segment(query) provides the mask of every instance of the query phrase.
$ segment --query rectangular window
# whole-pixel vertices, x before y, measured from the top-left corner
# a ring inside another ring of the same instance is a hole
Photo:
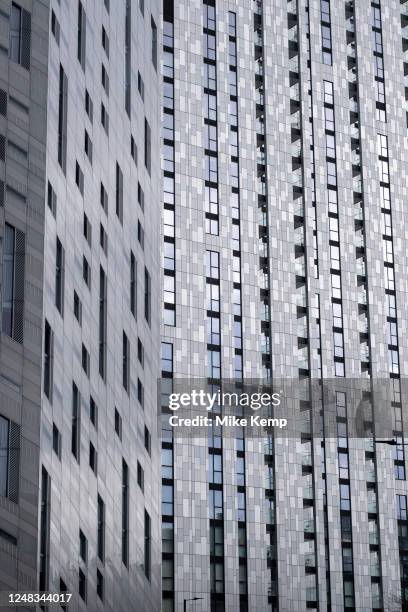
[[[108,236],[101,222],[100,227],[100,245],[103,250],[103,251],[107,256],[108,246]]]
[[[80,0],[79,0],[78,5],[78,20],[77,43],[77,58],[80,63],[83,70],[85,70],[85,62],[86,40],[86,16],[85,11]]]
[[[76,291],[74,291],[74,315],[80,325],[82,325],[82,304]]]
[[[65,270],[65,252],[61,242],[57,235],[56,246],[56,260],[55,283],[55,304],[62,317],[64,313],[64,292]]]
[[[137,317],[137,265],[135,255],[131,250],[130,261],[130,306],[131,312],[136,319]]]
[[[11,9],[10,23],[9,38],[9,58],[16,63],[20,63],[21,58],[22,18],[22,9],[16,4],[12,2]]]
[[[122,224],[123,222],[123,173],[117,161],[116,164],[116,214],[119,219]]]
[[[72,453],[76,459],[79,464],[80,461],[80,440],[81,410],[81,400],[80,393],[75,383],[73,381],[72,390],[72,424],[71,447]]]
[[[23,343],[24,317],[24,292],[25,270],[25,234],[6,223],[5,226],[3,242],[3,275],[2,298],[2,331],[19,343]]]
[[[98,495],[97,502],[97,553],[100,560],[104,563],[105,555],[105,505],[100,495]]]
[[[155,70],[157,70],[157,27],[155,22],[152,16],[151,17],[151,33],[152,41],[151,39],[152,47],[151,51],[152,53],[152,62],[154,66]]]
[[[83,278],[88,288],[89,290],[91,286],[91,269],[87,260],[85,256],[83,256]]]
[[[55,423],[53,423],[52,439],[53,445],[53,450],[59,459],[61,459],[61,435]]]
[[[98,428],[98,407],[93,397],[91,395],[90,398],[90,420],[91,422],[94,426],[97,431]]]
[[[79,567],[79,571],[78,580],[79,580],[78,589],[80,597],[86,602],[87,596],[87,592],[86,577],[82,570]]]
[[[143,101],[144,101],[144,82],[140,72],[138,70],[138,91]]]
[[[82,355],[81,359],[82,363],[82,367],[85,373],[88,377],[89,379],[90,373],[90,355],[84,344],[82,342]]]
[[[137,229],[137,235],[138,241],[143,251],[144,249],[144,230],[140,220],[138,220]]]
[[[104,89],[107,96],[109,96],[109,77],[107,72],[103,64],[102,63],[101,74],[101,79],[102,85]]]
[[[122,560],[123,564],[127,567],[128,566],[129,548],[129,473],[128,466],[125,460],[122,458]]]
[[[83,219],[83,233],[85,238],[90,246],[91,246],[92,240],[92,228],[89,219],[85,213],[84,212]]]
[[[44,379],[43,384],[44,388],[44,392],[47,397],[52,404],[53,397],[53,373],[54,351],[54,335],[50,325],[47,320],[45,320],[44,339]]]
[[[89,93],[87,89],[85,92],[85,109],[91,123],[93,122],[93,103]]]
[[[49,553],[50,531],[50,510],[51,478],[46,470],[42,465],[41,482],[41,496],[40,519],[40,560],[39,583],[39,588],[42,592],[48,590],[49,578]]]
[[[131,156],[136,166],[137,166],[137,162],[138,152],[137,146],[134,139],[133,135],[131,135]]]
[[[107,277],[102,267],[100,267],[100,276],[99,299],[99,373],[104,382],[106,379],[106,370],[107,348]]]
[[[144,367],[144,348],[140,338],[138,338],[137,343],[137,348],[138,360],[141,366]]]
[[[85,131],[84,150],[89,160],[90,164],[92,164],[93,156],[93,147],[92,142],[88,133],[86,129]]]
[[[30,69],[31,28],[31,14],[27,11],[23,9],[17,4],[13,2],[11,5],[10,24],[9,35],[9,58],[28,70]]]
[[[147,169],[150,176],[151,170],[151,129],[149,123],[145,117],[144,128],[144,152],[145,166]]]
[[[1,416],[0,417],[0,496],[4,497],[8,497],[8,486],[9,452],[9,420]]]
[[[400,520],[406,521],[407,519],[407,496],[405,495],[399,495],[399,493],[396,497],[397,505],[397,519]]]
[[[147,322],[150,327],[151,319],[151,278],[149,272],[145,266],[144,275],[144,315]]]
[[[57,199],[56,193],[55,192],[50,182],[51,181],[48,181],[47,202],[47,204],[54,217],[56,217]]]
[[[58,121],[58,161],[65,175],[66,172],[67,150],[67,119],[68,97],[68,81],[62,65],[60,63],[59,80],[59,98]]]
[[[129,390],[130,362],[130,344],[127,335],[123,330],[123,350],[122,354],[123,368],[123,374],[122,378],[123,386],[129,394]]]
[[[100,598],[102,602],[104,599],[104,579],[103,574],[99,571],[101,570],[97,569],[97,594],[99,598]]]
[[[103,209],[106,214],[108,213],[108,195],[106,190],[102,182],[101,181],[100,190],[100,202]]]
[[[97,474],[97,451],[91,441],[89,444],[89,465],[96,476]]]
[[[115,423],[115,431],[121,441],[122,438],[122,420],[121,416],[118,411],[116,407],[115,408],[115,417],[114,415]]]
[[[143,212],[144,210],[144,192],[140,184],[140,182],[138,182],[138,191],[137,189],[138,197],[138,203],[142,210]]]
[[[79,190],[82,195],[84,194],[84,175],[82,170],[78,162],[79,161],[76,161],[76,165],[75,178],[76,184]]]
[[[104,27],[102,25],[102,46],[108,58],[109,58],[109,38]]]
[[[144,428],[144,446],[150,456],[151,450],[151,435],[149,430],[146,425]]]
[[[151,521],[150,516],[145,508],[144,515],[144,570],[146,578],[150,581],[151,571]]]
[[[142,383],[140,379],[138,377],[137,379],[137,397],[138,401],[142,407],[143,409],[144,407],[144,388]]]
[[[143,492],[144,490],[144,471],[141,465],[138,460],[137,465],[137,481],[138,485]]]
[[[109,135],[109,116],[103,103],[101,103],[101,122],[107,136]]]
[[[87,563],[88,550],[88,544],[86,536],[84,534],[80,528],[79,533],[79,544],[80,556],[82,560],[86,563]]]
[[[126,0],[125,28],[125,98],[125,109],[128,116],[130,117],[131,113],[131,44],[131,0]]]

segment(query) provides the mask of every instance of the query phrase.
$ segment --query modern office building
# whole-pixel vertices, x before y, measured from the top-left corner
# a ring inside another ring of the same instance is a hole
[[[156,392],[160,361],[159,290],[160,172],[159,151],[160,81],[159,32],[161,7],[158,1],[126,0],[0,0],[0,220],[1,300],[0,370],[0,591],[66,591],[73,594],[68,610],[145,610],[160,610],[159,461],[156,420]]]
[[[373,443],[375,428],[370,407],[376,387],[386,388],[392,439],[400,443],[407,428],[405,379],[408,373],[407,311],[407,196],[408,2],[383,0],[163,0],[163,238],[164,294],[162,336],[162,371],[169,387],[182,379],[208,382],[216,389],[224,379],[264,381],[292,380],[299,390],[298,410],[307,424],[297,437],[248,437],[244,431],[227,437],[220,427],[197,439],[176,436],[163,417],[162,448],[162,610],[168,612],[183,610],[220,612],[397,611],[408,606],[407,480],[404,447]],[[346,388],[351,380],[360,386],[365,435],[349,436],[351,394]],[[319,380],[335,385],[329,403],[335,411],[336,430],[324,438],[326,399]],[[316,431],[311,413],[317,406],[323,417]]]

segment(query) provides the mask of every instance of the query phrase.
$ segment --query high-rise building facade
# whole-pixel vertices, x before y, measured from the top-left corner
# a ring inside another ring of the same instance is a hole
[[[163,111],[162,134],[163,207],[163,252],[162,375],[167,391],[182,379],[208,382],[215,389],[226,379],[269,381],[288,379],[300,390],[298,409],[306,424],[297,437],[280,438],[266,432],[263,438],[249,437],[244,430],[227,437],[221,428],[210,428],[207,436],[181,438],[168,426],[166,398],[162,400],[162,610],[172,612],[183,609],[221,611],[394,611],[408,606],[407,493],[404,440],[408,346],[404,331],[407,323],[405,177],[408,169],[407,134],[408,3],[383,0],[163,0]],[[384,434],[375,427],[371,407],[376,386],[387,388],[393,445],[372,442]],[[363,435],[349,436],[351,404],[348,382],[356,381],[363,406]],[[335,386],[330,398],[337,428],[326,437],[324,380]],[[322,422],[313,430],[315,406]]]
[[[160,179],[159,146],[160,88],[159,50],[160,6],[157,0],[101,0],[0,0],[0,264],[1,308],[0,362],[0,591],[72,592],[69,610],[135,610],[160,610],[159,463],[156,421],[156,393],[160,350],[159,285]]]

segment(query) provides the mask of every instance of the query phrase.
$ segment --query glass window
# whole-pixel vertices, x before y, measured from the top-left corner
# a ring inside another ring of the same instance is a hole
[[[7,497],[8,489],[8,464],[9,442],[9,422],[5,417],[0,416],[0,496]]]
[[[21,37],[22,15],[22,9],[14,3],[12,3],[11,8],[10,26],[9,43],[9,56],[11,60],[15,62],[20,63],[21,57]]]
[[[223,528],[220,526],[210,526],[210,555],[214,556],[218,556],[222,557],[224,554],[223,531]]]
[[[173,485],[162,485],[162,514],[165,515],[169,515],[169,516],[173,515]]]

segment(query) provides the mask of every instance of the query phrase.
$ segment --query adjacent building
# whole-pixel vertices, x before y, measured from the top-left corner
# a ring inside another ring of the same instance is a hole
[[[160,610],[159,462],[156,421],[156,392],[160,353],[159,320],[159,287],[160,175],[159,152],[160,80],[159,32],[161,7],[157,1],[0,0],[0,254],[1,266],[0,410],[0,590],[68,592],[73,594],[68,610],[133,610]]]
[[[297,438],[281,439],[265,432],[264,439],[248,437],[244,431],[228,437],[218,428],[197,439],[179,437],[164,423],[162,435],[162,610],[168,612],[180,611],[185,601],[188,610],[232,611],[392,611],[407,605],[407,493],[405,451],[401,443],[406,427],[404,380],[407,375],[407,288],[406,227],[408,16],[408,2],[315,0],[197,0],[181,1],[163,0],[163,85],[162,160],[163,182],[163,254],[162,375],[168,390],[181,379],[205,381],[217,389],[224,379],[270,381],[286,378],[300,389],[298,409],[306,424]],[[373,444],[375,430],[370,401],[377,386],[387,387],[392,437],[399,445]],[[351,397],[346,384],[354,379],[359,386],[363,412],[364,436],[349,436]],[[331,381],[336,429],[325,437],[325,395],[318,381]],[[316,405],[322,414],[318,429],[312,427]]]

